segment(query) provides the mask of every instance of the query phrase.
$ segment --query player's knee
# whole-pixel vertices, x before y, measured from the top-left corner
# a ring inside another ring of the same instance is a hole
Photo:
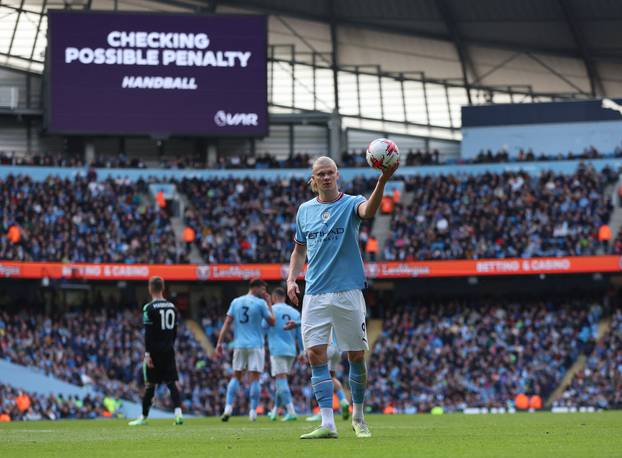
[[[308,359],[311,365],[319,365],[327,363],[327,348],[326,344],[321,346],[312,347],[307,350]]]
[[[364,362],[365,355],[365,351],[349,351],[348,354],[348,360],[354,362],[359,363]]]

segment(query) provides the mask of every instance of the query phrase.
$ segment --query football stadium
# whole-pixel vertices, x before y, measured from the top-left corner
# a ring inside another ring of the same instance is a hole
[[[622,457],[622,1],[609,0],[0,0],[0,456],[255,456]]]

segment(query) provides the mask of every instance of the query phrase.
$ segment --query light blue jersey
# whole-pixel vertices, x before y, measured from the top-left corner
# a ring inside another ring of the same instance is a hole
[[[297,356],[296,345],[296,340],[298,340],[300,348],[302,348],[302,342],[299,325],[294,329],[285,331],[283,328],[288,321],[293,320],[300,323],[300,312],[285,303],[277,303],[272,306],[276,321],[274,326],[268,327],[266,322],[264,322],[264,327],[267,327],[267,333],[269,349],[271,356]]]
[[[299,207],[296,218],[296,229],[295,242],[307,246],[308,269],[305,276],[306,284],[306,293],[311,294],[333,293],[356,289],[363,289],[365,285],[365,276],[363,263],[358,242],[360,224],[361,220],[357,213],[358,206],[366,200],[363,196],[352,196],[340,192],[338,199],[331,202],[321,202],[318,198],[305,202]]]
[[[236,349],[246,348],[258,349],[264,348],[262,321],[270,317],[270,312],[266,301],[250,294],[238,297],[232,301],[227,314],[233,318],[233,323],[234,339],[231,346]]]

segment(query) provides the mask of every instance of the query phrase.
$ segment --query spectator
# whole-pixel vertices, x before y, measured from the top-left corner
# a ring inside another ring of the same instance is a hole
[[[367,255],[367,260],[371,261],[372,262],[376,262],[377,258],[377,255],[379,250],[378,241],[375,237],[376,236],[371,235],[367,241],[365,251]]]

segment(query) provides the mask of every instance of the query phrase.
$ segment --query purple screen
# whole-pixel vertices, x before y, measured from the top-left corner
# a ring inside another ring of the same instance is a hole
[[[225,136],[229,135],[262,136],[267,133],[266,46],[266,16],[204,16],[145,14],[102,12],[96,13],[49,11],[48,41],[48,130],[52,132],[124,134],[187,134]]]

